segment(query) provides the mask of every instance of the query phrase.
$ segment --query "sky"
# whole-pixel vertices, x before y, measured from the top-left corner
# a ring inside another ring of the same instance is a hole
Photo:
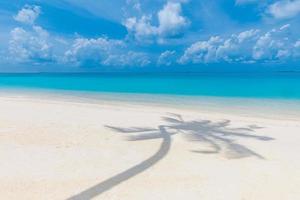
[[[289,71],[300,70],[300,0],[48,0],[1,0],[0,5],[0,72],[109,72],[120,71],[124,72],[153,71],[163,72],[182,71],[186,72],[193,71]]]

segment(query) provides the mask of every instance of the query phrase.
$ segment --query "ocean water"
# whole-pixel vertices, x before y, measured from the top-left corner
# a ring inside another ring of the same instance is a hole
[[[0,74],[0,90],[11,89],[26,89],[72,91],[78,91],[100,93],[144,94],[161,95],[167,95],[203,97],[217,97],[267,99],[291,99],[300,100],[300,73],[280,73],[258,74],[211,74],[200,73],[196,74],[186,73],[180,74]]]
[[[113,103],[121,103],[122,106],[131,105],[151,105],[175,108],[182,107],[196,111],[202,112],[207,111],[220,112],[250,116],[273,117],[271,118],[287,119],[285,118],[300,120],[300,73],[247,74],[188,74],[183,74],[0,74],[0,96],[13,96],[30,97],[34,96],[43,99],[56,99],[88,103],[104,104]]]

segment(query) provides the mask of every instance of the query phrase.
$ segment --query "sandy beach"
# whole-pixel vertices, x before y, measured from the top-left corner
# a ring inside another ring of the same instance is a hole
[[[41,199],[45,200],[66,199],[109,199],[113,200],[158,199],[246,200],[283,200],[300,200],[300,119],[290,119],[255,116],[256,115],[239,115],[228,112],[205,112],[177,107],[169,107],[157,106],[114,103],[102,104],[79,102],[55,99],[43,99],[36,97],[12,97],[0,96],[0,199]]]

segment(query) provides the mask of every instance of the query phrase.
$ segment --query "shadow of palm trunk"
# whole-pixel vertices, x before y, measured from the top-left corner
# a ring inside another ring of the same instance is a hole
[[[166,156],[169,151],[171,144],[171,138],[169,133],[167,133],[167,132],[163,126],[159,126],[160,131],[162,135],[163,136],[161,136],[163,140],[158,151],[153,155],[147,159],[136,165],[100,183],[85,190],[80,193],[68,198],[68,200],[84,200],[91,199],[101,194],[106,191],[107,191],[121,183],[141,173],[149,168]]]

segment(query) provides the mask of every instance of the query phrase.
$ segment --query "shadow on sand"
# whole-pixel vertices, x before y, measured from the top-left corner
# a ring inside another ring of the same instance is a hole
[[[133,141],[156,139],[162,139],[162,142],[158,151],[153,155],[147,159],[136,165],[84,191],[69,198],[71,200],[84,200],[91,199],[121,183],[133,177],[146,170],[158,162],[164,157],[166,156],[171,146],[171,137],[176,134],[182,134],[190,141],[194,141],[199,142],[208,146],[208,149],[202,150],[194,150],[191,152],[206,154],[214,154],[223,153],[227,159],[235,159],[254,156],[260,159],[264,159],[264,157],[245,146],[236,142],[236,139],[251,139],[263,141],[268,141],[274,139],[266,136],[259,136],[254,134],[255,130],[263,128],[255,125],[251,125],[243,127],[233,128],[230,127],[231,121],[227,120],[214,122],[209,120],[199,120],[185,121],[181,115],[170,113],[165,117],[163,117],[164,124],[160,125],[156,128],[140,127],[123,128],[119,127],[107,126],[106,127],[116,132],[128,134],[128,140]]]

